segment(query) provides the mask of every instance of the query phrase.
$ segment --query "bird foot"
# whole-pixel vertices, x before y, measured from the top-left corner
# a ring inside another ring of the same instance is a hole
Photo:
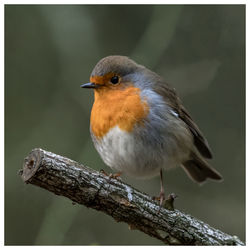
[[[155,200],[159,201],[160,208],[163,207],[169,210],[174,210],[174,201],[178,196],[176,194],[172,193],[168,195],[167,199],[165,198],[165,194],[162,192],[161,191],[158,197],[152,197],[154,201]]]
[[[160,201],[159,202],[161,207],[163,203],[164,200],[165,202],[165,195],[164,191],[161,191],[159,195],[160,196],[155,197],[155,196],[151,198],[154,200]]]
[[[106,176],[110,178],[111,180],[111,178],[116,179],[122,179],[120,177],[122,173],[120,172],[112,174],[114,173],[107,174],[109,173],[107,173],[102,169],[101,168],[100,173],[101,173]]]

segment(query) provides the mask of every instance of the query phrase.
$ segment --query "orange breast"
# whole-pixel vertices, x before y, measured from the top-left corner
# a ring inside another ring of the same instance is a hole
[[[144,118],[148,115],[149,109],[148,105],[146,100],[142,100],[140,96],[140,89],[130,86],[124,89],[112,89],[106,88],[95,90],[95,101],[92,108],[91,117],[91,129],[95,136],[100,138],[104,136],[112,127],[118,126],[122,130],[129,132],[133,130],[135,124],[143,125]]]

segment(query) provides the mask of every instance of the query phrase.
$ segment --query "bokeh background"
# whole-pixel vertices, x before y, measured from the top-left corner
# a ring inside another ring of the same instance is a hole
[[[245,241],[245,5],[239,5],[132,5],[5,5],[5,245],[108,245],[141,244],[160,245],[160,242],[136,230],[129,230],[127,224],[119,223],[102,213],[79,205],[73,205],[70,200],[60,197],[34,186],[24,184],[17,173],[22,166],[24,157],[34,148],[39,147],[66,156],[98,170],[102,168],[109,172],[109,168],[104,165],[94,148],[89,135],[89,119],[93,96],[92,91],[81,89],[80,84],[87,82],[92,69],[100,58],[113,54],[126,55],[162,75],[178,92],[187,108],[207,138],[214,153],[214,159],[210,162],[224,177],[223,183],[209,182],[201,186],[192,182],[180,167],[164,173],[166,192],[175,192],[179,197],[175,204],[178,209],[188,213],[229,234],[236,235]],[[159,194],[159,178],[140,180],[123,177],[125,181],[142,191],[152,195]]]

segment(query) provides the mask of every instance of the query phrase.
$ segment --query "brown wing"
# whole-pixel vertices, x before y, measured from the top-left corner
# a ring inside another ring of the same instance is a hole
[[[180,117],[188,126],[190,130],[193,135],[194,139],[194,144],[201,154],[203,156],[206,158],[212,158],[212,154],[207,141],[203,135],[202,134],[198,127],[192,119],[191,117],[183,106],[181,104],[181,108]]]
[[[182,104],[174,89],[167,85],[165,82],[159,81],[158,84],[154,88],[155,91],[164,97],[168,105],[179,115],[180,119],[181,119],[186,123],[192,134],[194,139],[194,143],[196,147],[202,156],[206,158],[212,158],[212,154],[207,141],[195,123]]]

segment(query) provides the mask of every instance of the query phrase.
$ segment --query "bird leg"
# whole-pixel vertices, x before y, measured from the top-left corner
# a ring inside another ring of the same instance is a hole
[[[160,171],[160,193],[158,197],[153,197],[154,200],[156,200],[160,201],[159,212],[161,207],[163,207],[169,210],[174,210],[174,202],[177,197],[177,195],[173,193],[169,194],[166,200],[165,195],[163,183],[163,177],[162,168]]]
[[[163,183],[163,177],[162,168],[160,171],[160,192],[158,197],[153,197],[154,200],[156,200],[160,201],[160,207],[162,207],[163,203],[165,200],[165,193]]]
[[[160,208],[162,206],[163,202],[165,199],[165,193],[163,183],[163,179],[162,168],[160,171],[160,192],[159,196],[160,200]]]

